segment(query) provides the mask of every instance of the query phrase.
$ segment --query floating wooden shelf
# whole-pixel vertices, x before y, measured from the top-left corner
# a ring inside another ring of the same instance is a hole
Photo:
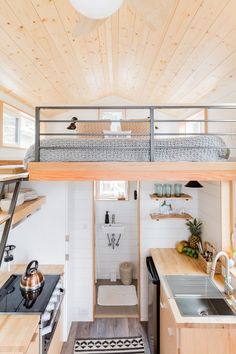
[[[160,197],[156,195],[158,194],[153,193],[155,194],[150,194],[150,198],[156,200],[164,200],[169,199],[184,200],[189,200],[193,198],[190,195],[182,193],[180,197],[176,197],[175,195],[171,195],[171,197],[166,197],[164,196]]]
[[[184,219],[188,220],[193,218],[190,214],[186,213],[178,214],[164,214],[156,213],[154,214],[150,214],[150,215],[153,220],[157,220],[157,221],[161,219]]]
[[[32,214],[38,209],[40,208],[43,203],[44,205],[46,198],[43,196],[41,196],[36,199],[31,201],[27,201],[23,203],[23,204],[16,207],[15,210],[13,217],[12,226],[13,226],[20,222]],[[0,212],[0,223],[2,223],[6,221],[9,217],[9,215],[5,212]],[[5,221],[4,219],[5,217]]]

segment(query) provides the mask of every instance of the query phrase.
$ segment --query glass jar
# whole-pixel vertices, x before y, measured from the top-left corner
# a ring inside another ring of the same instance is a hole
[[[155,193],[158,197],[162,197],[163,195],[163,185],[161,184],[155,184]]]
[[[175,184],[174,187],[174,191],[175,197],[180,197],[181,195],[182,185],[180,184]]]
[[[165,197],[171,197],[172,191],[172,185],[170,184],[165,184]]]

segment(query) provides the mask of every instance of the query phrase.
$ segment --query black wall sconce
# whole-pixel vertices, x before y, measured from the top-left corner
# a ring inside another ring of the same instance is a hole
[[[71,120],[71,122],[67,128],[69,130],[76,130],[76,123],[78,122],[78,118],[74,117],[72,117]]]
[[[203,186],[197,181],[189,181],[185,186],[185,187],[192,188],[203,188]]]

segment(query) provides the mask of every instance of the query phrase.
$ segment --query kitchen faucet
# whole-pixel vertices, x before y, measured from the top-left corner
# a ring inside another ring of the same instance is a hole
[[[226,295],[231,295],[233,291],[233,288],[231,284],[230,285],[231,278],[229,270],[229,258],[226,252],[222,251],[218,252],[213,260],[211,270],[210,276],[212,280],[214,279],[215,271],[217,262],[219,258],[223,256],[225,259],[225,267],[224,284],[224,291]]]

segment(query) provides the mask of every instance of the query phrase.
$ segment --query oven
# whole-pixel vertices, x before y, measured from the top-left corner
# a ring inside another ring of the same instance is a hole
[[[151,354],[160,354],[160,280],[153,261],[152,257],[146,257],[146,263],[148,274],[148,332],[148,340]]]

